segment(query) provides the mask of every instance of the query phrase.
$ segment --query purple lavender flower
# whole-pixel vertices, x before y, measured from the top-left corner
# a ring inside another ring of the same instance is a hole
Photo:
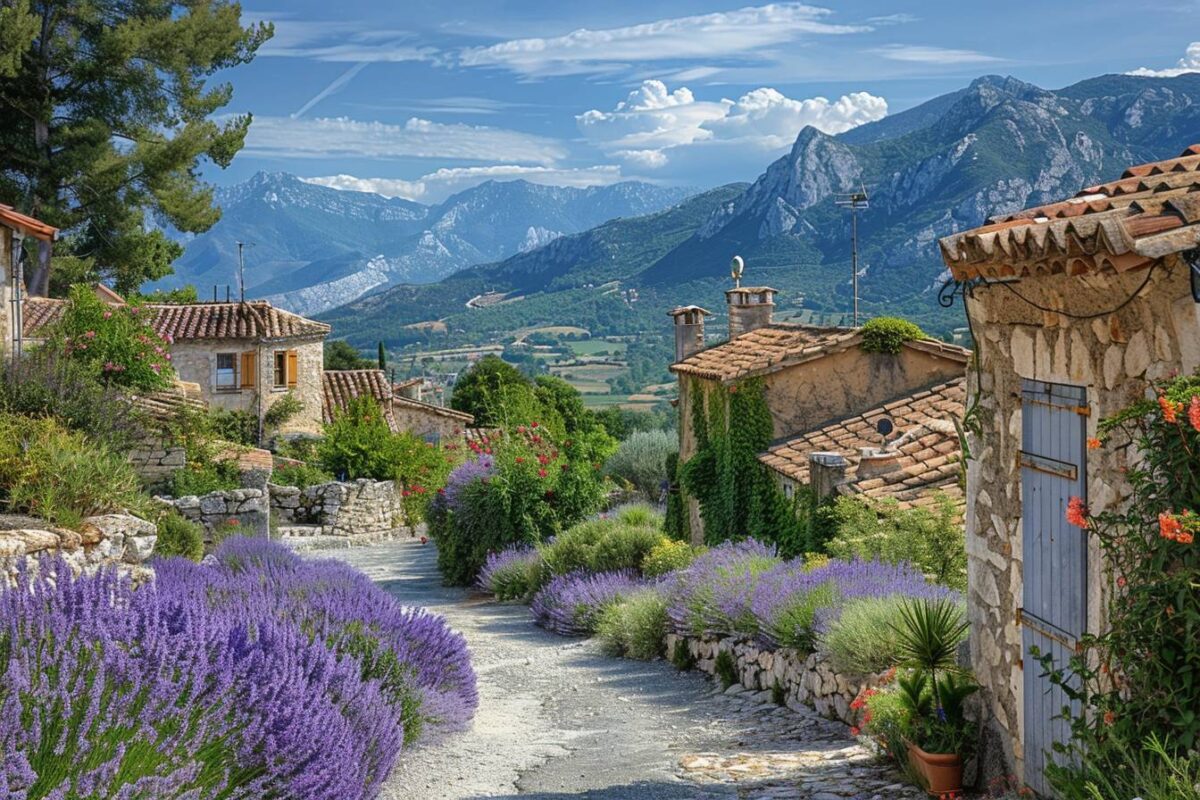
[[[695,636],[718,635],[753,635],[757,628],[755,617],[751,611],[751,598],[759,576],[780,564],[773,546],[752,539],[739,542],[727,542],[711,549],[697,558],[688,568],[668,575],[665,584],[668,601],[668,614],[676,632]]]
[[[495,462],[493,456],[482,454],[457,466],[449,475],[443,491],[437,499],[452,511],[460,511],[462,503],[462,493],[468,486],[477,481],[489,478],[495,474]]]
[[[556,577],[534,596],[530,610],[539,625],[562,635],[586,635],[594,632],[599,617],[604,608],[647,584],[631,571],[592,573],[578,571]]]
[[[541,555],[536,549],[522,543],[488,555],[477,582],[479,588],[492,593],[500,600],[520,599],[526,596],[530,588],[531,573],[541,561]]]

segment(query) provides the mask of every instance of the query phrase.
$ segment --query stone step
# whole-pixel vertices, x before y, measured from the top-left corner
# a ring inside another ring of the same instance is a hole
[[[290,537],[279,539],[280,543],[297,552],[317,551],[322,550],[345,549],[353,546],[353,542],[347,537],[340,536],[306,535],[307,536]]]
[[[278,527],[275,533],[281,538],[304,538],[322,536],[322,527],[319,525],[309,525],[293,524],[291,525],[282,525]]]

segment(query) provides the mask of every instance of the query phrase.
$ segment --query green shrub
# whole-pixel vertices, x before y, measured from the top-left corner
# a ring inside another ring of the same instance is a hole
[[[299,464],[285,464],[275,468],[272,473],[271,482],[277,485],[296,487],[302,489],[312,486],[332,482],[335,476],[318,466],[306,463]]]
[[[612,514],[612,518],[624,525],[646,527],[657,529],[661,529],[663,521],[662,515],[653,507],[644,503],[632,503],[617,508]]]
[[[913,727],[914,721],[908,705],[897,691],[890,689],[886,691],[867,690],[863,701],[867,712],[864,716],[864,731],[875,737],[892,758],[903,767],[908,763],[906,742],[912,740],[914,733]]]
[[[1050,781],[1063,800],[1125,800],[1134,796],[1145,800],[1200,800],[1200,753],[1176,754],[1159,735],[1152,734],[1140,745],[1133,745],[1116,738],[1096,753],[1082,753],[1079,767],[1067,771],[1053,766],[1049,771]]]
[[[538,545],[548,576],[563,574],[578,570],[589,569],[593,559],[593,552],[601,537],[615,524],[607,520],[589,520],[577,524],[556,536],[551,541]]]
[[[861,327],[862,340],[861,349],[870,353],[899,354],[905,342],[929,338],[921,328],[908,320],[892,317],[879,317],[870,320]]]
[[[696,661],[685,639],[680,638],[675,641],[675,644],[670,656],[671,663],[680,671],[688,671],[694,668]]]
[[[139,478],[125,457],[75,431],[69,430],[56,420],[47,418],[33,418],[11,414],[0,414],[0,499],[13,512],[32,514],[64,527],[75,528],[88,516],[120,510],[146,511],[149,499],[142,493]]]
[[[731,654],[728,650],[721,650],[715,658],[714,667],[714,673],[719,680],[723,689],[727,689],[740,680],[735,662]]]
[[[157,539],[153,555],[160,557],[180,557],[199,562],[204,556],[204,532],[201,526],[188,520],[175,511],[168,511],[157,518]]]
[[[703,547],[695,547],[685,542],[673,540],[660,541],[642,560],[641,568],[642,574],[647,577],[656,577],[664,575],[670,572],[683,569],[690,565],[700,553],[705,552]]]
[[[214,438],[245,447],[257,447],[259,441],[258,420],[255,413],[244,410],[230,410],[215,408],[208,411],[209,418],[208,428]]]
[[[98,379],[107,384],[143,391],[152,391],[165,388],[170,385],[175,375],[168,352],[169,344],[157,334],[151,324],[149,312],[139,305],[112,306],[99,299],[90,285],[78,285],[71,288],[68,302],[62,318],[48,332],[46,346],[67,354],[71,359],[87,366]]]
[[[651,660],[662,656],[668,620],[666,602],[661,593],[653,589],[645,589],[627,596],[602,611],[597,628],[597,634],[606,652],[614,655],[643,660]]]
[[[836,589],[830,582],[824,582],[809,591],[792,595],[789,600],[774,611],[769,629],[763,631],[780,645],[804,653],[813,652],[816,644],[815,617],[818,610],[832,606],[836,599]]]
[[[341,479],[369,478],[379,480],[388,480],[394,477],[395,464],[392,458],[392,432],[377,402],[369,397],[352,398],[344,410],[336,411],[333,421],[326,425],[324,438],[316,445],[321,466]]]
[[[953,501],[944,494],[939,494],[934,512],[923,508],[902,509],[893,501],[870,504],[852,497],[840,497],[829,511],[835,522],[835,533],[824,547],[831,557],[847,560],[858,559],[868,560],[877,559],[892,563],[911,562],[935,582],[960,590],[966,589],[965,530]]]
[[[822,648],[829,656],[834,670],[840,673],[861,674],[877,673],[897,664],[899,658],[896,628],[904,622],[900,610],[903,598],[895,596],[883,598],[862,598],[847,603],[838,618],[821,637]]]
[[[289,391],[274,401],[263,415],[263,428],[268,431],[276,431],[305,409],[305,403],[297,397],[294,391]]]
[[[676,435],[660,430],[633,433],[621,443],[606,465],[605,470],[608,475],[630,485],[648,499],[655,502],[659,499],[663,486],[671,477],[668,472],[668,456],[678,453],[678,439]]]
[[[649,553],[657,546],[667,540],[658,529],[624,525],[619,523],[605,531],[593,549],[589,567],[594,572],[606,572],[624,570],[638,570]]]
[[[169,483],[170,496],[179,497],[194,495],[203,495],[215,492],[230,491],[241,487],[241,477],[237,462],[231,459],[192,463],[172,473]]]

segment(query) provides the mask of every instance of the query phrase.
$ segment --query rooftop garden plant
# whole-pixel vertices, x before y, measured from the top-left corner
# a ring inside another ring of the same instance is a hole
[[[890,317],[877,317],[868,321],[859,329],[862,337],[860,348],[867,353],[899,354],[907,341],[927,339],[928,335],[916,324],[902,318]]]

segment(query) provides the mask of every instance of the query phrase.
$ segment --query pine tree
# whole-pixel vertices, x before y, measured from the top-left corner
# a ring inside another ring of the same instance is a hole
[[[240,25],[241,5],[228,0],[0,0],[0,199],[65,231],[53,254],[76,279],[112,278],[118,291],[132,293],[145,281],[165,277],[182,249],[148,221],[169,224],[184,232],[204,232],[219,219],[211,187],[198,180],[201,159],[225,168],[243,145],[252,118],[245,114],[218,121],[212,117],[233,99],[230,83],[208,84],[211,73],[249,62],[273,32],[271,24]],[[30,293],[48,293],[51,250],[41,247],[26,273]]]

